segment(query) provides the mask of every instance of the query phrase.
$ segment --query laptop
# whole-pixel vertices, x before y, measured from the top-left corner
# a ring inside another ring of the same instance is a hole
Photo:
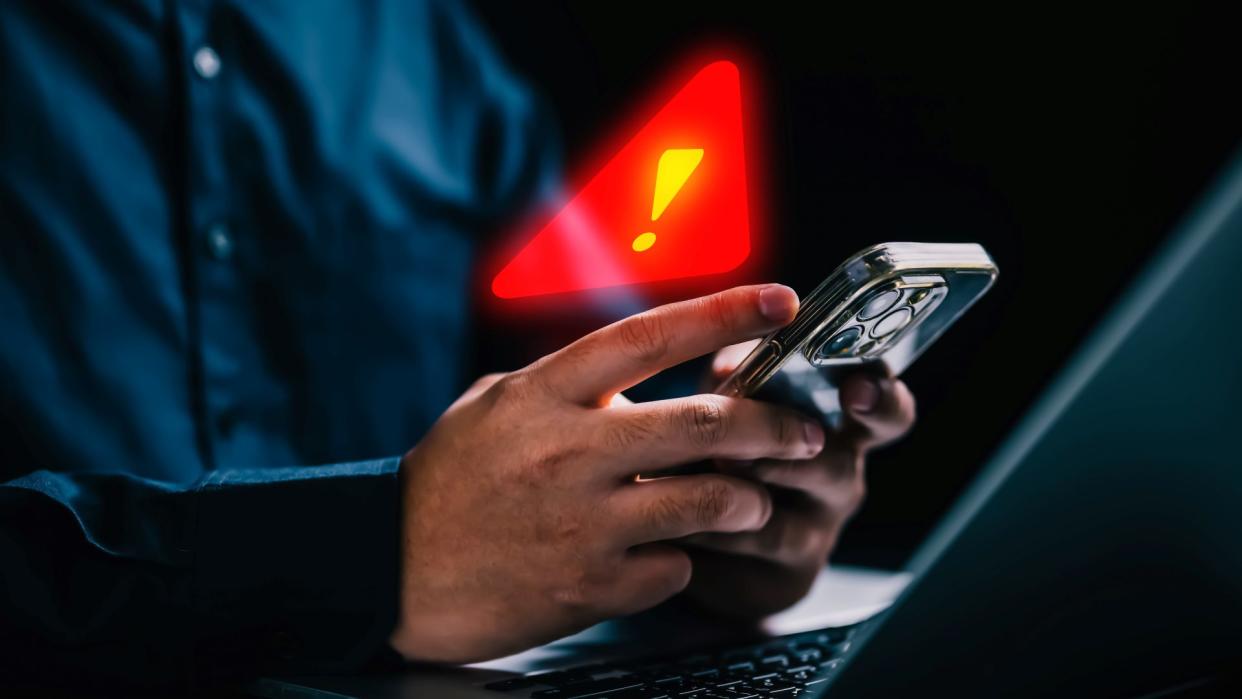
[[[565,699],[743,698],[747,697],[1064,696],[1115,697],[1168,696],[1238,687],[1234,668],[1242,668],[1242,322],[1242,161],[1237,158],[1046,390],[907,566],[908,583],[887,607],[863,621],[775,637],[754,637],[723,630],[705,636],[684,620],[664,619],[648,634],[554,658],[531,675],[489,667],[353,677],[268,678],[250,688],[262,696],[398,696]],[[675,652],[659,648],[677,639],[688,642]]]

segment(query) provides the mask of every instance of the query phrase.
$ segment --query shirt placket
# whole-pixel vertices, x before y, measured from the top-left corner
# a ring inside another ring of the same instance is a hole
[[[242,222],[233,207],[225,140],[228,117],[228,88],[235,66],[229,66],[227,45],[217,18],[218,9],[213,2],[198,0],[178,4],[184,51],[180,69],[186,71],[187,192],[186,217],[190,232],[191,249],[188,257],[194,268],[195,299],[197,303],[204,411],[201,428],[210,443],[212,460],[216,468],[239,466],[234,438],[245,377],[244,361],[247,325],[244,315],[244,276],[249,247],[242,233]]]

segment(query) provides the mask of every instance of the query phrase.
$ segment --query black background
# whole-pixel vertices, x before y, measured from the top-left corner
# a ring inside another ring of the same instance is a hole
[[[867,245],[891,240],[980,242],[998,262],[1002,274],[992,292],[905,375],[920,403],[920,422],[909,438],[871,457],[869,500],[842,542],[836,561],[899,566],[1091,327],[1228,158],[1242,136],[1237,25],[1200,6],[1180,5],[1155,11],[1003,6],[984,11],[819,5],[800,10],[775,3],[732,6],[681,3],[505,2],[480,3],[476,9],[511,63],[552,103],[563,132],[567,165],[592,148],[600,133],[703,41],[720,40],[748,49],[762,92],[774,240],[768,275],[806,293],[846,256]],[[1218,309],[1186,309],[1212,317],[1242,317],[1229,298]]]

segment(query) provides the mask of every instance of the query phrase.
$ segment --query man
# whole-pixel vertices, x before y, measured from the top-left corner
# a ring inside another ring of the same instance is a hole
[[[507,654],[683,593],[708,610],[755,617],[789,605],[804,593],[862,494],[862,452],[903,432],[912,421],[913,401],[901,382],[855,378],[842,392],[852,420],[836,435],[787,408],[706,395],[632,405],[619,392],[669,366],[767,333],[792,319],[798,298],[781,285],[742,287],[624,319],[512,374],[482,378],[451,404],[466,366],[469,265],[482,235],[545,190],[555,173],[547,122],[459,7],[444,2],[304,3],[129,1],[65,3],[30,0],[0,5],[0,61],[4,90],[0,180],[3,459],[0,463],[1,675],[43,685],[102,680],[145,684],[194,683],[264,672],[342,671],[393,650],[409,660],[459,663]],[[711,457],[739,462],[723,473],[635,481],[634,474]],[[737,349],[717,356],[717,373],[737,362]]]

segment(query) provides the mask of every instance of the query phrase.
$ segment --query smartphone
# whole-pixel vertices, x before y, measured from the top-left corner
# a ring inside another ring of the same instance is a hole
[[[981,245],[966,243],[895,243],[878,244],[853,255],[804,299],[793,322],[764,338],[717,390],[719,394],[738,397],[751,397],[794,407],[821,418],[828,426],[839,426],[842,413],[837,386],[846,375],[859,371],[897,377],[980,297],[992,286],[999,269]]]

